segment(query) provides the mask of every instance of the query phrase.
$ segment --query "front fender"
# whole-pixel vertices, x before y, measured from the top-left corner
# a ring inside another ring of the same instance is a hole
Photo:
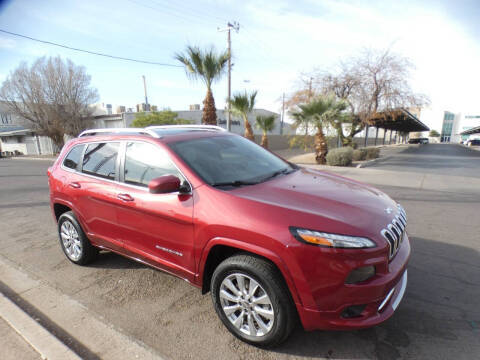
[[[289,289],[293,300],[297,306],[301,305],[301,301],[291,275],[285,262],[275,253],[269,250],[259,246],[239,240],[221,237],[216,237],[207,242],[202,251],[198,264],[196,274],[196,283],[200,286],[202,286],[204,280],[205,266],[210,251],[214,246],[219,245],[227,246],[255,254],[263,257],[275,264],[280,271]]]

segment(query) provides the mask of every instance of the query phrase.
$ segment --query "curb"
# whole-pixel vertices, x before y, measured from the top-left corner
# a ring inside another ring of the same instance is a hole
[[[385,157],[381,157],[367,161],[363,163],[357,165],[356,168],[362,168],[369,167],[369,166],[378,162],[384,161],[387,160],[393,156],[387,156]]]
[[[38,280],[21,269],[17,268],[16,264],[0,255],[0,316],[6,320],[29,344],[41,354],[44,359],[97,359],[108,360],[131,359],[159,360],[163,357],[153,349],[109,324],[99,315],[90,311],[82,304],[48,284]]]
[[[5,159],[18,160],[29,160],[46,161],[50,161],[54,162],[57,158],[46,158],[28,157],[10,157]]]
[[[24,340],[38,352],[43,359],[66,359],[79,360],[81,358],[39,324],[9,299],[0,292],[0,317],[4,319]]]

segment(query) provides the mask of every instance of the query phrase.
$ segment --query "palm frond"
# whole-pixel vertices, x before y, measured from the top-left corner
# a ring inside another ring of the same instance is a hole
[[[270,132],[274,129],[275,125],[275,117],[274,115],[266,116],[258,115],[256,118],[256,124],[257,128],[261,129],[264,133]]]
[[[205,50],[203,50],[196,46],[187,46],[187,47],[184,53],[176,53],[174,56],[175,59],[184,65],[188,77],[193,80],[202,80],[206,85],[209,90],[213,82],[219,79],[225,71],[226,64],[228,61],[228,52],[217,53],[213,46]]]
[[[231,106],[231,110],[233,114],[238,116],[247,117],[250,112],[254,110],[256,96],[258,91],[255,91],[249,94],[245,91],[244,93],[240,93],[240,92],[233,94],[232,99],[229,100],[230,106]]]

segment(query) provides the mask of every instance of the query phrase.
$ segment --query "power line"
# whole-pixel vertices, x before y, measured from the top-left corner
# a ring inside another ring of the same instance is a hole
[[[0,28],[0,32],[19,37],[46,44],[59,47],[65,48],[71,50],[90,54],[114,59],[134,62],[148,64],[153,65],[173,67],[183,67],[182,65],[178,65],[149,61],[118,56],[106,54],[78,48],[73,47],[49,41],[39,39],[24,35],[7,31]]]
[[[202,17],[209,21],[213,20],[216,21],[227,22],[227,18],[222,18],[197,8],[184,7],[180,7],[176,6],[173,2],[173,4],[167,0],[167,3],[163,2],[166,0],[160,0],[154,1],[156,0],[150,0],[153,2],[161,6],[168,7],[173,10],[177,11],[183,14],[188,13],[189,13],[195,17]]]
[[[187,23],[190,24],[194,21],[201,23],[205,25],[211,25],[210,21],[205,20],[202,18],[194,16],[191,16],[186,13],[179,13],[173,10],[169,9],[165,7],[160,8],[155,6],[148,5],[135,0],[126,0],[134,4],[153,10],[165,15],[168,15],[181,19]],[[156,4],[158,3],[153,3]]]

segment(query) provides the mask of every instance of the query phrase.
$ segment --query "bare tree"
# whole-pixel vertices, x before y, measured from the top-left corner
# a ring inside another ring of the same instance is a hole
[[[75,136],[84,129],[89,127],[93,108],[88,106],[98,100],[98,94],[96,89],[90,87],[90,76],[86,74],[84,67],[77,66],[70,60],[63,61],[60,57],[43,57],[36,60],[31,67],[24,62],[6,78],[0,90],[0,100],[4,101],[8,109],[13,113],[27,120],[38,133],[50,137],[59,150],[63,145],[65,134]]]
[[[430,102],[426,95],[414,93],[409,84],[411,71],[414,67],[408,59],[387,49],[381,51],[365,50],[358,56],[339,63],[337,72],[316,71],[309,76],[314,79],[312,92],[327,94],[332,93],[347,102],[351,114],[347,117],[344,113],[341,119],[333,124],[344,146],[349,146],[353,144],[353,136],[360,132],[381,114],[395,117],[399,108],[423,107]]]

